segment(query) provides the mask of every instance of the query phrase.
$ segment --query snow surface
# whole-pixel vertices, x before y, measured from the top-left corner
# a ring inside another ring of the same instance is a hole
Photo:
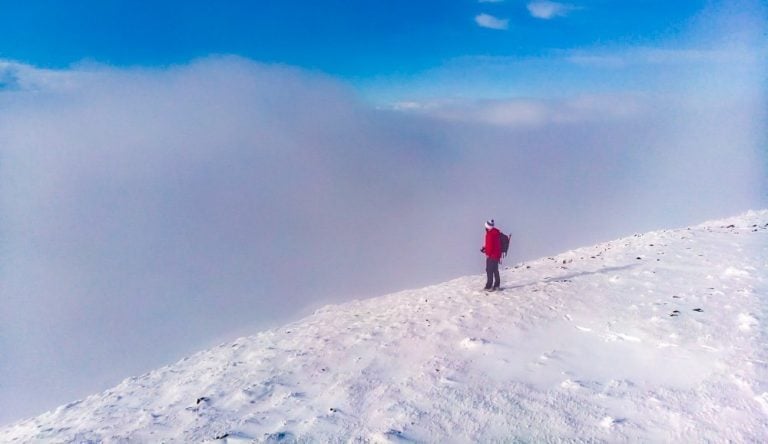
[[[504,292],[481,292],[485,276],[472,276],[421,289],[327,307],[298,322],[198,353],[177,363],[125,381],[111,390],[0,429],[1,442],[296,442],[390,442],[593,441],[692,442],[711,441],[768,442],[768,317],[768,210],[685,229],[659,231],[610,242],[507,268],[502,274]]]

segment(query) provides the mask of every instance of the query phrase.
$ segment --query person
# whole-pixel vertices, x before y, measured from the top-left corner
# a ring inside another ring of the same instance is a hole
[[[500,232],[495,226],[495,220],[491,219],[485,222],[486,233],[485,238],[485,244],[481,250],[486,256],[486,265],[487,281],[484,289],[487,291],[494,291],[500,289],[500,278],[499,265],[501,261],[502,251]]]

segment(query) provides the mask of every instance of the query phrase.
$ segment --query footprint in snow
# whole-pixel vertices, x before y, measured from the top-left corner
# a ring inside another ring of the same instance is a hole
[[[607,416],[603,418],[599,425],[605,428],[611,428],[615,426],[615,425],[619,425],[627,421],[625,420],[627,419],[619,418],[614,418],[610,416]]]
[[[467,349],[472,349],[489,344],[489,341],[481,338],[468,337],[464,339],[460,342],[460,347]]]
[[[640,338],[633,336],[621,333],[614,334],[608,334],[605,338],[606,342],[613,342],[620,341],[633,342],[638,343],[643,341]]]
[[[559,350],[552,350],[552,351],[544,353],[538,357],[537,365],[545,365],[548,361],[553,360],[562,360],[565,354]]]
[[[289,432],[279,432],[275,433],[272,433],[265,436],[265,443],[271,443],[294,442],[294,435]]]
[[[565,380],[560,383],[560,387],[564,389],[571,390],[576,390],[584,388],[584,386],[581,382],[573,380],[569,378]]]
[[[385,442],[389,443],[393,442],[400,443],[408,443],[417,442],[412,439],[406,436],[402,431],[395,429],[390,429],[383,433],[377,433],[369,437],[372,438],[369,442]]]

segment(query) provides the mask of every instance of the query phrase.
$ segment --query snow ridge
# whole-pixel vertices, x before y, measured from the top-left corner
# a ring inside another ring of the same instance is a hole
[[[684,229],[658,231],[609,242],[506,268],[502,274],[503,292],[481,292],[484,276],[465,277],[430,287],[322,308],[303,320],[210,349],[139,377],[131,378],[102,393],[0,429],[1,442],[462,442],[517,441],[766,441],[768,437],[768,365],[766,304],[768,259],[768,210]]]

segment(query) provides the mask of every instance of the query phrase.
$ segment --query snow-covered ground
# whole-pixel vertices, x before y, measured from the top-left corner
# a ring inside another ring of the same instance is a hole
[[[688,228],[647,233],[507,268],[502,274],[504,292],[481,292],[485,276],[466,277],[431,287],[327,307],[301,321],[213,348],[142,376],[129,379],[110,390],[0,430],[0,442],[52,441],[57,442],[197,442],[206,441],[309,442],[485,442],[498,441],[767,442],[768,436],[768,210]]]

